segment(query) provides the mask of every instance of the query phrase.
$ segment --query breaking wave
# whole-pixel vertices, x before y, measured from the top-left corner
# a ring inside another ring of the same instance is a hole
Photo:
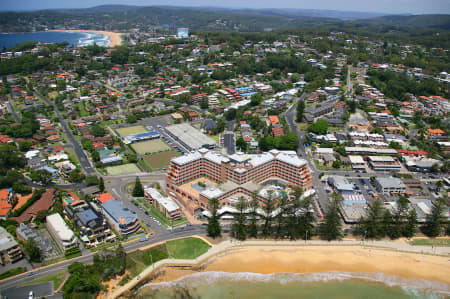
[[[107,36],[103,34],[97,33],[87,32],[83,32],[83,37],[79,38],[78,41],[78,46],[87,46],[92,45],[95,43],[100,46],[107,46],[111,43],[110,42]]]
[[[392,276],[381,273],[340,272],[335,271],[316,273],[281,273],[265,274],[246,272],[233,273],[217,271],[200,272],[184,276],[176,280],[169,282],[148,283],[142,286],[139,290],[150,287],[154,289],[178,286],[186,286],[193,287],[200,286],[205,283],[210,284],[226,281],[233,282],[245,281],[262,282],[277,282],[283,285],[284,284],[299,282],[322,282],[343,281],[353,279],[382,283],[389,287],[400,287],[405,293],[414,297],[421,297],[421,293],[425,292],[428,298],[437,298],[450,296],[450,285],[445,283],[429,281],[420,279],[407,279],[396,276]]]

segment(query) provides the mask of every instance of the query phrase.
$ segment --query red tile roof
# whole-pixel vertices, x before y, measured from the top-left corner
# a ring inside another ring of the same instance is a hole
[[[115,200],[115,199],[110,193],[106,192],[107,193],[103,193],[99,195],[98,196],[97,198],[102,204],[110,200]]]
[[[54,202],[55,193],[55,189],[49,189],[44,193],[42,194],[41,198],[29,207],[18,217],[10,218],[14,220],[15,220],[20,223],[21,223],[32,220],[37,214],[40,211],[44,210],[48,210],[53,206]]]

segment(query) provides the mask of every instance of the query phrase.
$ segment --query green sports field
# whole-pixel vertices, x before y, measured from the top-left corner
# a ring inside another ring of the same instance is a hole
[[[149,140],[133,143],[131,146],[136,152],[142,155],[148,154],[159,153],[157,152],[167,151],[171,149],[172,148],[163,141],[164,140],[158,139],[152,139],[154,140]]]
[[[136,125],[138,126],[134,126],[119,128],[115,129],[122,137],[132,135],[132,134],[143,133],[148,132],[148,131],[145,127],[141,125]]]
[[[163,167],[166,167],[170,162],[171,158],[179,156],[178,152],[174,150],[169,150],[171,151],[167,151],[144,156],[144,160],[151,166],[153,170],[159,169]]]
[[[135,165],[137,164],[125,164],[121,165],[106,167],[106,172],[107,170],[108,175],[119,175],[130,174],[139,173],[142,171]]]

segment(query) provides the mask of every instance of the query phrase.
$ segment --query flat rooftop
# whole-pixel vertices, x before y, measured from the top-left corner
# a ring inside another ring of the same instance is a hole
[[[211,138],[201,132],[193,127],[189,124],[184,123],[182,124],[178,124],[165,127],[167,131],[172,135],[187,145],[190,149],[194,150],[199,149],[205,147],[209,148],[213,148],[217,145],[214,139]]]

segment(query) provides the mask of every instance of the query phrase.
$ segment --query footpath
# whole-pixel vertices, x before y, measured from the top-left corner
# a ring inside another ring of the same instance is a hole
[[[232,251],[254,246],[267,246],[274,247],[279,246],[284,248],[289,247],[322,246],[354,246],[369,247],[400,252],[446,256],[450,257],[450,247],[414,246],[406,242],[396,241],[361,241],[353,240],[331,241],[314,240],[302,241],[285,241],[263,240],[259,240],[239,241],[232,240],[228,241],[224,241],[210,248],[209,251],[200,256],[195,259],[188,260],[182,259],[164,259],[153,264],[148,267],[136,277],[123,286],[119,288],[109,295],[109,298],[117,298],[134,288],[143,280],[154,275],[164,267],[198,267],[210,260],[218,256]]]

